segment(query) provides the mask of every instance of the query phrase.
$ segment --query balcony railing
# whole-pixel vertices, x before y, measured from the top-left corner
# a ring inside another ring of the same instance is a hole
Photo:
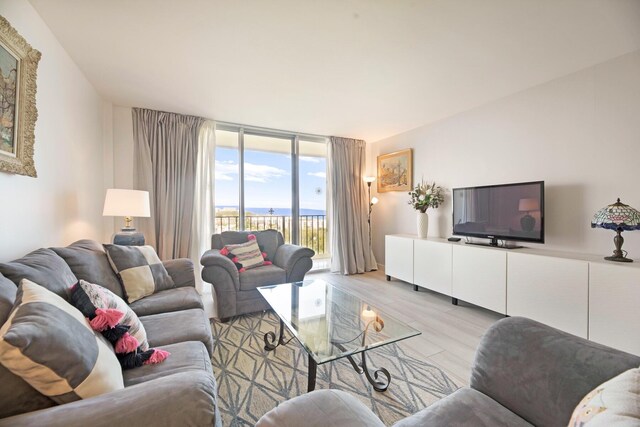
[[[318,257],[328,256],[328,239],[326,215],[299,215],[299,241],[300,245],[313,249]],[[247,215],[245,219],[244,229],[258,231],[270,229],[275,229],[282,232],[285,242],[291,243],[292,216],[266,215],[262,216],[254,215]],[[219,233],[223,231],[236,231],[241,229],[240,224],[240,218],[237,216],[215,216],[215,232]]]

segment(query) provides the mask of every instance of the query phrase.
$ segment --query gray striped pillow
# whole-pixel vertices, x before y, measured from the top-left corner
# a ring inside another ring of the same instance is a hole
[[[227,245],[225,247],[233,256],[232,260],[233,262],[242,266],[240,270],[242,273],[243,269],[248,269],[258,267],[264,265],[264,257],[254,236],[252,240],[251,238],[246,243]]]
[[[65,403],[95,396],[112,391],[124,388],[121,368],[110,344],[99,334],[94,332],[81,312],[56,294],[24,278],[19,285],[15,303],[9,317],[0,329],[0,363],[16,375],[21,377],[34,388],[58,403]]]

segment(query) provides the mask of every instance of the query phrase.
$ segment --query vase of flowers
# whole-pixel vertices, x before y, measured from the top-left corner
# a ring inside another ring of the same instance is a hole
[[[427,212],[428,208],[438,208],[444,201],[444,191],[442,187],[438,186],[434,182],[431,184],[427,183],[423,180],[414,187],[412,191],[408,193],[410,197],[410,201],[408,202],[417,212],[417,227],[418,235],[421,239],[427,237],[429,220]]]

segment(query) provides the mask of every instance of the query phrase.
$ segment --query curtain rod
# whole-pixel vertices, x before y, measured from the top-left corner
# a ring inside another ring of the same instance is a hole
[[[293,131],[289,131],[277,129],[262,127],[222,121],[212,120],[218,125],[224,126],[241,128],[254,131],[278,134],[293,135],[312,138],[320,138],[325,139],[330,138],[327,136]]]

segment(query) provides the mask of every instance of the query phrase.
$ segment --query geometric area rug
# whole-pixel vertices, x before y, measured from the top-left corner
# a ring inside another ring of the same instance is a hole
[[[218,387],[218,403],[224,427],[254,426],[261,416],[284,401],[305,393],[307,388],[307,354],[295,339],[271,352],[264,351],[263,335],[270,330],[277,334],[278,318],[271,310],[232,318],[228,323],[212,322],[214,345],[212,364]],[[401,345],[394,343],[367,352],[369,367],[385,367],[391,373],[391,384],[385,392],[375,392],[364,376],[356,373],[346,358],[319,365],[317,371],[316,389],[333,389],[346,391],[357,398],[374,412],[387,426],[426,407],[457,390],[459,386],[440,368],[404,351]],[[285,329],[285,340],[291,337],[289,331]]]

